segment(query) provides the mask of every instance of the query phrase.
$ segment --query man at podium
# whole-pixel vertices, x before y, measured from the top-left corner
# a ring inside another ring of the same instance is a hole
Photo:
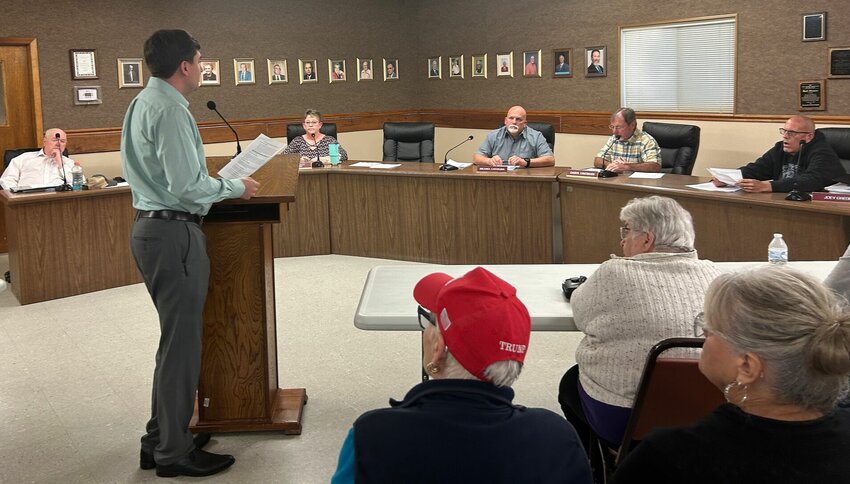
[[[140,468],[155,469],[159,477],[213,475],[234,464],[234,456],[209,453],[200,449],[209,436],[194,437],[188,428],[192,416],[200,372],[203,313],[210,271],[205,236],[201,229],[202,219],[214,202],[230,198],[252,198],[260,184],[248,177],[237,179],[215,179],[208,175],[202,140],[185,96],[199,87],[202,71],[200,44],[184,30],[161,30],[154,33],[144,44],[145,61],[153,77],[129,106],[123,123],[121,153],[124,174],[131,188],[133,206],[138,210],[131,236],[132,253],[159,315],[161,334],[153,380],[151,417],[141,440]]]

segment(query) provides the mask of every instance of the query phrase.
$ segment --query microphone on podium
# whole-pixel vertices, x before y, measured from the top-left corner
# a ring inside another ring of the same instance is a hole
[[[445,153],[444,160],[443,164],[439,168],[440,171],[453,171],[458,169],[458,166],[448,165],[447,160],[448,162],[448,156],[451,151],[469,141],[474,139],[474,135],[469,135],[465,140],[451,148]]]
[[[209,100],[207,104],[208,109],[215,111],[218,115],[232,131],[236,139],[236,144],[237,150],[235,156],[241,153],[241,147],[239,138],[238,134],[234,128],[230,124],[221,114],[217,109],[215,101]]]
[[[601,157],[602,161],[602,168],[598,175],[600,178],[604,178],[615,177],[619,175],[615,172],[611,171],[605,169],[605,157],[610,149],[613,145],[613,141],[605,151]],[[614,135],[614,140],[616,141],[620,139],[620,135]]]
[[[74,189],[67,183],[66,171],[64,167],[64,159],[62,154],[60,150],[60,159],[59,164],[62,171],[62,184],[54,189],[60,192],[68,191],[72,191]],[[61,135],[59,133],[55,133],[55,137],[57,140],[61,139]],[[61,150],[61,144],[60,147]]]

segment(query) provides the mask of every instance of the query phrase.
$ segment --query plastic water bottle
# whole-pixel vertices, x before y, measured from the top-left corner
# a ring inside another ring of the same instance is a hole
[[[83,170],[79,162],[75,161],[73,166],[71,170],[72,176],[72,189],[75,191],[81,190],[83,185],[85,184],[85,179],[83,175]]]
[[[768,247],[768,262],[772,264],[778,264],[782,265],[788,263],[788,248],[781,233],[774,233],[774,237]]]
[[[340,162],[340,156],[339,151],[340,145],[337,143],[331,143],[328,145],[329,151],[329,155],[332,166],[337,166]]]

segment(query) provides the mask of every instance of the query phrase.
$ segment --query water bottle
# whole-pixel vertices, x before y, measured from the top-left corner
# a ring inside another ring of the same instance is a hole
[[[85,179],[83,175],[83,170],[79,162],[75,161],[73,166],[71,170],[72,176],[72,189],[75,191],[81,190],[83,185],[85,184]]]
[[[788,248],[781,233],[775,233],[773,239],[768,247],[768,262],[772,264],[778,264],[782,265],[787,263],[788,259]]]
[[[337,166],[340,162],[340,156],[339,151],[340,145],[337,143],[331,143],[328,145],[329,151],[329,155],[332,166]]]

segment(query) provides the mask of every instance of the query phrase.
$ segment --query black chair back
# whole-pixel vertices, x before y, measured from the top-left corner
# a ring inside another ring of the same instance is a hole
[[[304,135],[306,131],[300,123],[296,124],[287,124],[287,143],[291,143],[296,137]],[[323,123],[323,124],[319,131],[326,136],[331,136],[338,140],[337,133],[337,125],[334,123]]]
[[[541,122],[528,122],[527,126],[532,128],[538,131],[543,135],[547,142],[551,150],[554,152],[555,140],[555,130],[553,125],[549,123]]]
[[[9,149],[5,150],[4,155],[4,169],[9,166],[11,160],[20,155],[29,152],[38,151],[42,149],[40,146],[35,148],[31,148]],[[68,157],[69,155],[67,148],[63,152],[63,156]]]
[[[700,130],[698,126],[690,125],[650,122],[643,122],[643,130],[654,138],[661,149],[662,172],[676,174],[691,175],[697,157],[700,140]]]
[[[850,128],[820,128],[816,130],[824,135],[826,141],[834,150],[837,154],[845,170],[845,172],[850,173]]]
[[[383,161],[403,161],[434,162],[434,147],[435,127],[434,123],[384,123],[383,128],[384,139],[383,144]]]

